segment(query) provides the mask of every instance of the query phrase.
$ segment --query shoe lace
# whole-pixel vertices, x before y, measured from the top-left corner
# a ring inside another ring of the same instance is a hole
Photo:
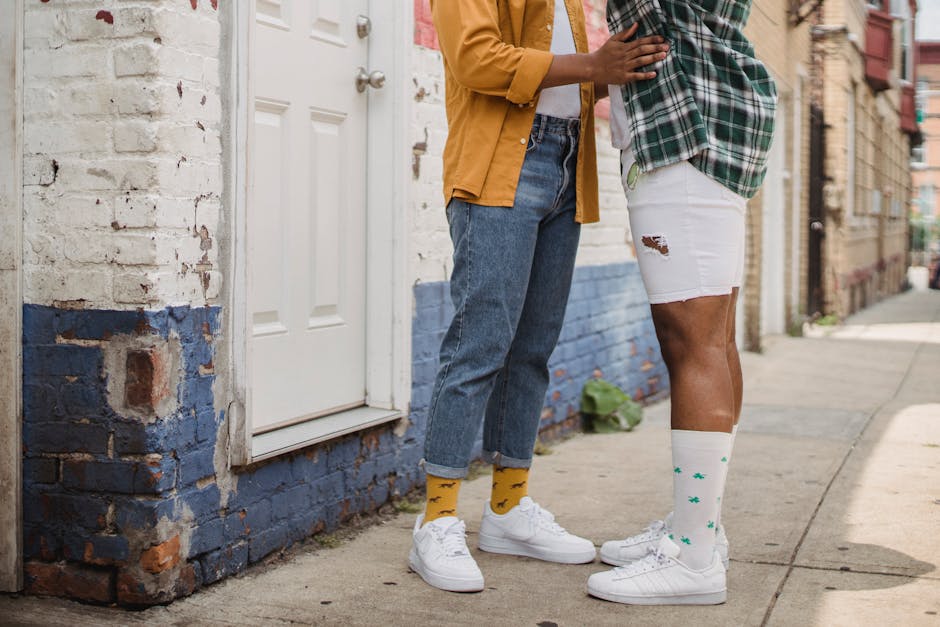
[[[646,541],[658,539],[666,531],[666,523],[662,520],[654,520],[640,533],[635,536],[627,538],[623,541],[626,542],[629,540],[636,541]]]
[[[466,543],[466,528],[465,523],[461,520],[457,520],[446,527],[434,526],[432,530],[442,547],[444,554],[450,557],[457,557],[470,555]]]
[[[554,515],[537,504],[533,502],[531,507],[527,510],[527,514],[531,522],[538,527],[558,535],[566,534],[567,532],[563,527],[556,523]]]
[[[623,566],[615,567],[615,572],[622,575],[632,575],[657,569],[668,564],[669,557],[656,547],[650,547],[646,556],[640,559]]]

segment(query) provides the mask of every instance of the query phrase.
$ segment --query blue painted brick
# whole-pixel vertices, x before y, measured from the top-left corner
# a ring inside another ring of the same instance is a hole
[[[98,380],[83,378],[73,382],[64,383],[58,390],[58,402],[65,414],[77,417],[94,417],[107,415],[108,405],[104,395],[102,381]]]
[[[52,484],[58,481],[58,469],[59,463],[58,459],[48,458],[24,458],[22,469],[24,482],[28,483],[45,484]]]
[[[245,508],[247,513],[244,519],[245,526],[251,530],[251,535],[254,535],[266,529],[271,525],[272,517],[272,509],[270,500],[261,500]]]
[[[292,483],[313,483],[323,476],[326,470],[325,455],[315,453],[311,451],[306,454],[296,455],[290,460]]]
[[[249,563],[254,563],[269,555],[273,552],[281,548],[286,544],[289,530],[287,523],[285,522],[267,529],[257,535],[253,534],[248,541],[249,552],[248,553],[248,559]]]
[[[23,395],[23,412],[26,419],[23,424],[32,424],[49,421],[60,421],[65,415],[64,409],[60,406],[55,387],[45,379],[36,377],[32,380],[24,378]]]
[[[354,463],[359,453],[359,441],[355,438],[348,437],[337,441],[328,448],[328,468],[331,470],[343,469]]]
[[[83,490],[94,491],[114,492],[128,494],[135,494],[135,475],[137,471],[138,462],[128,461],[94,460],[73,459],[64,461],[62,469],[62,483],[65,487]]]
[[[24,523],[44,524],[67,529],[76,527],[89,530],[102,530],[106,525],[106,517],[108,509],[108,503],[106,499],[93,495],[74,495],[51,492],[45,493],[35,493],[24,495]]]
[[[45,345],[36,346],[28,345],[24,346],[23,357],[23,364],[24,378],[29,381],[38,376],[70,376],[96,378],[100,376],[101,368],[101,352],[99,348],[65,344],[49,346]]]
[[[126,533],[155,527],[162,520],[167,519],[171,520],[177,517],[176,513],[178,504],[177,499],[167,498],[125,497],[114,497],[116,525],[121,532]]]
[[[135,477],[135,491],[139,494],[157,494],[176,488],[178,469],[176,460],[169,457],[165,457],[157,462],[141,462],[137,467]]]
[[[247,543],[240,543],[212,552],[200,560],[203,582],[209,584],[235,573],[243,571],[247,567],[249,550]]]
[[[47,453],[61,453],[80,452],[96,454],[107,453],[108,437],[109,433],[107,428],[101,424],[71,423],[67,422],[57,423],[38,423],[24,422],[23,431],[25,445],[30,454]]]
[[[213,483],[201,489],[194,488],[181,492],[178,497],[180,502],[184,507],[189,509],[196,521],[202,521],[218,516],[221,508],[221,494],[217,485]]]
[[[56,561],[61,555],[61,534],[46,524],[23,524],[23,555],[26,560]]]
[[[226,541],[224,520],[221,518],[215,518],[196,526],[193,530],[190,542],[189,557],[200,555],[207,552],[214,551],[223,545]]]
[[[75,561],[83,561],[95,564],[108,564],[127,561],[129,553],[129,544],[127,538],[121,535],[73,534],[68,534],[63,543],[63,556],[67,559]]]
[[[163,430],[155,427],[149,429],[145,424],[136,421],[132,422],[116,421],[113,425],[114,444],[115,452],[119,454],[144,454],[163,450]]]
[[[335,471],[323,478],[317,485],[317,502],[321,504],[328,503],[334,503],[342,499],[344,492],[344,475],[343,471]]]
[[[179,464],[180,482],[183,487],[188,486],[193,484],[197,481],[215,474],[214,461],[214,445],[179,456]]]
[[[310,510],[313,506],[315,502],[312,486],[304,484],[276,494],[271,497],[271,508],[274,518],[278,520],[288,518],[299,512]]]
[[[196,419],[196,442],[201,443],[210,442],[214,443],[217,437],[219,426],[222,422],[224,417],[224,411],[220,412],[217,418],[214,408],[204,410],[198,413]]]

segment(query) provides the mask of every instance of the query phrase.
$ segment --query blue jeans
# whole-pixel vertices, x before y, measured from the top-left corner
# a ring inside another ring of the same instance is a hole
[[[481,418],[484,422],[484,459],[505,467],[530,467],[549,378],[547,362],[556,344],[562,326],[573,273],[581,226],[575,222],[576,190],[575,178],[579,136],[579,121],[536,115],[520,177],[513,207],[484,206],[453,199],[446,208],[455,255],[450,289],[456,313],[441,346],[439,369],[431,402],[425,447],[425,472],[443,478],[465,478]]]

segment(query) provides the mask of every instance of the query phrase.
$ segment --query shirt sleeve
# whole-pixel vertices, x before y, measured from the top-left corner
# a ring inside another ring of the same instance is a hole
[[[432,15],[443,55],[454,78],[467,89],[487,95],[503,97],[517,105],[533,101],[554,59],[552,52],[514,46],[503,42],[498,24],[497,4],[491,0],[431,0]]]

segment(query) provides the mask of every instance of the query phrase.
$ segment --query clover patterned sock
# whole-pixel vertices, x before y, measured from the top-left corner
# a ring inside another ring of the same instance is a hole
[[[736,423],[732,429],[731,434],[729,451],[726,457],[725,472],[726,478],[730,463],[733,452],[738,426]],[[716,522],[716,526],[721,525],[721,508],[720,506]],[[724,494],[722,493],[722,498],[724,498]]]
[[[429,474],[426,478],[426,500],[425,517],[423,523],[426,524],[436,519],[448,516],[456,516],[457,501],[461,483],[461,479],[452,479],[437,477]]]
[[[514,468],[494,466],[493,478],[490,502],[490,507],[493,512],[501,515],[506,513],[518,504],[522,498],[528,494],[528,483],[529,468]]]
[[[679,560],[691,568],[698,570],[712,564],[722,493],[723,495],[731,444],[731,433],[702,431],[671,430],[674,486],[674,509],[670,537],[680,548]]]

